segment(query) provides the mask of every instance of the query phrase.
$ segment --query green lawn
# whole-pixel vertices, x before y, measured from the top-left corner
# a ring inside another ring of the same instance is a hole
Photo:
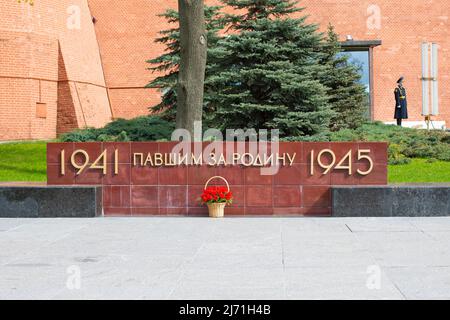
[[[35,182],[46,181],[46,142],[25,142],[21,143],[14,143],[0,144],[0,181],[30,181]]]
[[[402,165],[389,165],[389,183],[450,183],[450,162],[439,161],[428,163],[426,159],[413,159],[410,164]]]
[[[0,181],[34,181],[32,182],[46,181],[46,142],[25,142],[21,143],[14,143],[0,144]],[[389,166],[389,183],[420,183],[443,182],[450,183],[450,162],[446,162],[438,161],[429,163],[424,159],[413,159],[411,163],[406,165],[393,165]]]

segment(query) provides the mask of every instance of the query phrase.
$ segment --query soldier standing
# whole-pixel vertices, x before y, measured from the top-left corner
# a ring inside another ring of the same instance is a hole
[[[408,119],[407,102],[406,94],[406,90],[403,86],[403,84],[404,76],[397,80],[398,86],[395,90],[395,95],[396,105],[394,118],[397,120],[397,125],[400,126],[402,125],[402,119]]]

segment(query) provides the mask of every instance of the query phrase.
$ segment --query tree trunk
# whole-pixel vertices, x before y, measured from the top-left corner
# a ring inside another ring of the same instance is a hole
[[[177,94],[177,107],[176,124],[177,128],[182,128],[186,129],[191,133],[191,137],[194,138],[194,122],[198,121],[202,121],[204,83],[207,52],[207,46],[203,0],[178,0],[179,9],[180,33],[180,44],[181,50]]]

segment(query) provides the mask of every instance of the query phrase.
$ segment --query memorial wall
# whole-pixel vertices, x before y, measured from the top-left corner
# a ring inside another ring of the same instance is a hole
[[[277,144],[216,142],[193,143],[161,142],[95,142],[91,143],[49,143],[47,148],[48,176],[48,185],[103,185],[103,207],[105,216],[144,216],[159,215],[208,216],[208,210],[199,200],[207,180],[215,175],[227,179],[234,196],[234,203],[225,209],[225,215],[278,215],[331,216],[331,186],[342,185],[387,185],[387,143],[347,142],[340,143],[284,142]],[[211,183],[224,185],[220,179]]]

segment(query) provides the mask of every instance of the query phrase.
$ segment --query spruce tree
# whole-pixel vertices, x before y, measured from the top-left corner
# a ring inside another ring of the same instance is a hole
[[[160,74],[145,87],[158,89],[162,94],[162,98],[161,102],[154,106],[150,106],[150,111],[160,113],[163,118],[169,121],[175,121],[177,106],[177,87],[180,56],[179,29],[179,16],[178,11],[170,9],[161,15],[173,27],[159,32],[160,36],[154,41],[165,45],[165,53],[146,62],[152,65],[147,69]],[[207,32],[208,56],[205,79],[206,82],[209,72],[210,67],[214,62],[214,58],[211,53],[211,48],[214,48],[219,38],[218,33],[223,27],[224,22],[220,15],[220,6],[205,6],[205,16]],[[209,100],[205,91],[205,102]]]
[[[342,49],[337,36],[332,25],[329,25],[326,40],[323,46],[321,63],[327,67],[320,75],[321,82],[328,88],[327,93],[329,97],[329,101],[335,113],[330,122],[330,130],[335,131],[347,128],[354,129],[359,127],[368,120],[368,95],[365,90],[365,86],[360,82],[361,78],[358,67],[350,63],[348,56],[342,53]]]
[[[327,88],[320,82],[318,75],[324,73],[325,67],[320,64],[322,36],[317,30],[317,26],[306,22],[306,16],[293,18],[291,14],[300,12],[304,9],[296,7],[297,1],[285,0],[223,0],[224,4],[233,7],[238,13],[229,15],[227,19],[230,32],[227,36],[218,41],[217,48],[220,53],[216,54],[218,61],[211,69],[213,71],[208,78],[209,98],[214,108],[213,122],[221,129],[234,128],[279,129],[282,137],[322,136],[327,133],[333,112],[328,102]]]

